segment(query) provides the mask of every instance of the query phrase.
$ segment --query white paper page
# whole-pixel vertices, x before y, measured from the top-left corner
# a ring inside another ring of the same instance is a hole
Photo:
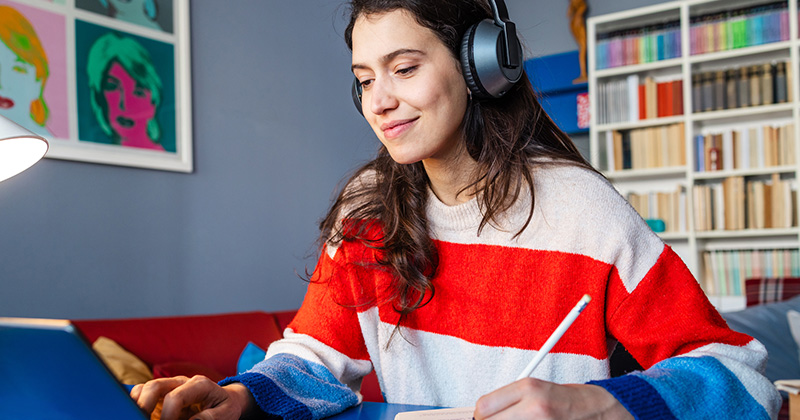
[[[461,407],[459,408],[435,409],[431,410],[413,411],[403,412],[396,415],[394,420],[473,420],[473,416],[475,409],[474,407]]]

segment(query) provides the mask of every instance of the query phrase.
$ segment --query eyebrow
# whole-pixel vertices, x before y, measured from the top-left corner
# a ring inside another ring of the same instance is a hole
[[[403,48],[392,52],[385,55],[380,59],[381,63],[386,63],[391,61],[398,56],[407,54],[414,55],[427,55],[424,51],[416,49],[407,48]],[[351,70],[360,69],[368,69],[369,67],[363,64],[356,63],[351,66]]]

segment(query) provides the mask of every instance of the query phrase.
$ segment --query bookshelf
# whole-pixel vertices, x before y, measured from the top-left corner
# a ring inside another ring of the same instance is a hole
[[[722,312],[744,308],[742,278],[764,276],[800,276],[800,245],[798,175],[800,168],[800,118],[798,0],[774,1],[742,0],[681,0],[589,18],[587,24],[591,126],[589,136],[591,160],[687,264],[713,302]]]

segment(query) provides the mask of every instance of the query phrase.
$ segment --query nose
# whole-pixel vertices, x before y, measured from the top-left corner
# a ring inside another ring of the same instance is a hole
[[[118,90],[119,96],[118,109],[125,111],[125,102],[126,92],[122,89]]]
[[[394,87],[390,78],[385,78],[381,80],[376,78],[373,82],[368,96],[370,111],[376,115],[380,115],[388,111],[397,107],[399,102],[395,94]]]

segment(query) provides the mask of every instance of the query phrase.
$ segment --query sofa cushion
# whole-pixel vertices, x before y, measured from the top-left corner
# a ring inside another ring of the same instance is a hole
[[[111,338],[151,367],[159,364],[175,362],[192,362],[212,369],[226,376],[236,375],[236,366],[240,353],[249,341],[263,348],[267,348],[271,342],[281,338],[274,315],[264,312],[243,312],[238,313],[157,318],[147,318],[96,320],[76,320],[72,323],[92,342],[101,335]]]
[[[92,348],[97,354],[117,379],[123,384],[132,385],[143,383],[153,379],[153,375],[147,365],[137,357],[109,338],[101,336],[92,344]]]
[[[787,317],[789,310],[800,310],[800,295],[786,301],[753,306],[740,311],[721,314],[731,329],[747,334],[761,342],[766,348],[769,355],[764,375],[771,381],[782,379],[793,379],[800,378],[800,359],[798,351],[798,344],[793,337]]]
[[[196,375],[202,375],[210,379],[215,382],[219,382],[227,376],[217,371],[212,368],[195,362],[178,361],[176,362],[172,362],[160,363],[153,366],[153,378],[159,378],[181,376],[192,377]]]
[[[266,351],[258,346],[251,342],[248,343],[240,355],[237,364],[237,372],[240,374],[249,370],[258,363],[264,360],[266,356]]]

